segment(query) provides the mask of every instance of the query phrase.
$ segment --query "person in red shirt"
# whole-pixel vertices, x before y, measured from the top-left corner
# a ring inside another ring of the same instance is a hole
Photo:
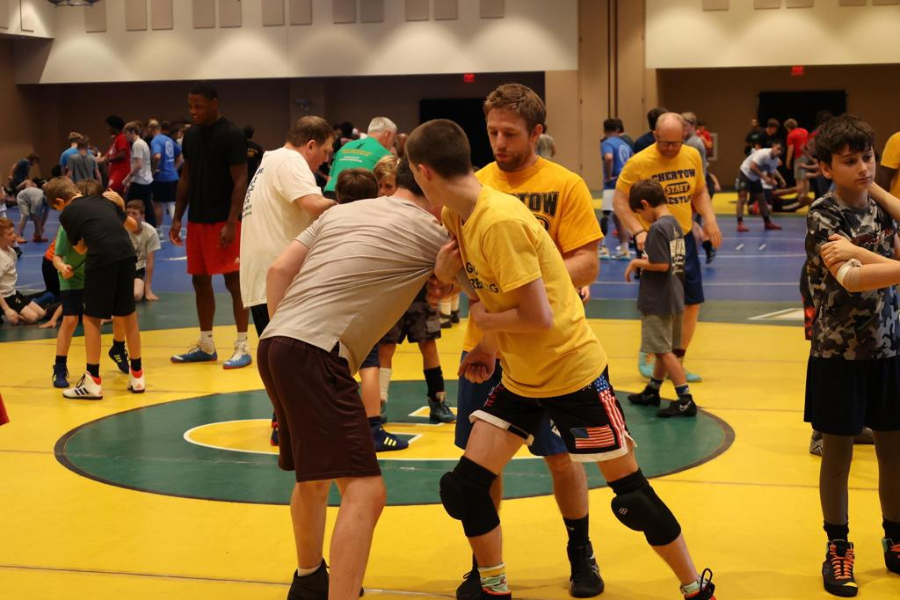
[[[696,134],[700,137],[705,147],[708,158],[713,155],[714,146],[711,134],[707,129],[704,121],[698,120],[695,130]]]
[[[108,188],[120,194],[124,194],[123,180],[130,172],[130,146],[122,131],[126,123],[121,117],[111,114],[106,120],[113,142],[105,156],[97,159],[98,164],[108,163]]]
[[[789,118],[784,122],[785,128],[788,132],[787,139],[786,168],[793,171],[797,189],[797,200],[801,206],[810,204],[809,191],[810,186],[809,181],[812,171],[815,166],[806,152],[806,147],[810,137],[807,129],[800,127],[795,119]]]

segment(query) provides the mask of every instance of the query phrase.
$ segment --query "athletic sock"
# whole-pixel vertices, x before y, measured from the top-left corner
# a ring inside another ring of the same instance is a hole
[[[690,396],[690,391],[689,386],[686,382],[683,386],[675,386],[676,393],[679,399],[683,399],[686,396]]]
[[[200,342],[199,344],[202,351],[210,354],[215,351],[215,345],[212,331],[201,331]]]
[[[142,358],[131,358],[130,361],[131,366],[131,370],[136,373],[140,373],[142,370]]]
[[[67,365],[67,356],[65,355],[57,355],[55,359],[55,366],[60,367],[66,367]]]
[[[673,353],[682,363],[686,354],[686,349],[675,349],[674,348]]]
[[[393,369],[389,368],[381,367],[379,374],[380,396],[381,401],[386,403],[388,400],[389,388]]]
[[[766,223],[767,224],[771,222],[771,218],[769,216],[765,216],[763,217],[764,223]]]
[[[248,333],[246,332],[238,332],[236,338],[236,343],[241,344],[246,344],[248,340]]]
[[[118,353],[124,352],[126,348],[125,347],[125,341],[123,340],[121,341],[113,340],[112,347],[112,351]]]
[[[589,541],[589,515],[579,519],[563,519],[567,532],[569,540],[568,541],[569,546],[576,547],[584,547]]]
[[[703,246],[705,252],[708,254],[713,251],[713,246],[710,240],[706,240],[702,242],[702,248]]]
[[[378,416],[368,418],[368,423],[369,421],[370,428],[380,428],[382,425],[381,419],[380,415]]]
[[[685,585],[681,586],[681,591],[684,596],[689,597],[695,594],[701,590],[701,583],[699,578],[698,580],[692,583]]]
[[[661,388],[663,384],[663,379],[658,379],[651,377],[650,381],[647,385],[647,390],[654,391],[658,392]]]
[[[99,364],[93,364],[87,363],[86,368],[87,372],[94,378],[99,380],[100,378]]]
[[[505,571],[505,564],[501,563],[500,565],[489,567],[478,567],[482,588],[489,593],[502,594],[509,593]]]
[[[738,218],[737,216],[737,221],[739,224],[743,223],[743,218],[744,217],[740,216]]]
[[[883,526],[885,534],[885,537],[891,540],[896,543],[900,543],[900,522],[893,522],[883,518]]]
[[[838,540],[848,540],[849,536],[849,524],[835,525],[824,522],[824,529],[828,537],[829,541]]]
[[[321,567],[321,562],[318,566],[311,568],[305,568],[297,567],[297,576],[303,578],[301,577],[306,577],[311,575],[317,572]]]
[[[433,401],[437,399],[437,394],[445,391],[444,380],[441,367],[440,366],[430,369],[424,369],[423,372],[425,377],[427,388],[427,397]]]

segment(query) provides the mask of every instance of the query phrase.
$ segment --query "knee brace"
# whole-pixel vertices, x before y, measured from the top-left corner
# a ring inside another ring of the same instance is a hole
[[[490,488],[497,475],[463,456],[452,472],[445,473],[440,481],[440,498],[449,516],[462,522],[466,537],[474,537],[486,534],[499,525],[499,517],[490,495]]]
[[[642,532],[651,546],[664,546],[676,540],[681,533],[680,524],[666,505],[656,494],[640,470],[622,479],[609,483],[616,495],[612,501],[612,509],[618,520],[631,529]]]

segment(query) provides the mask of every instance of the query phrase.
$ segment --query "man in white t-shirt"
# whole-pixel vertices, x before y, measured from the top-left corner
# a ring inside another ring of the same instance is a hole
[[[266,304],[266,273],[269,266],[299,234],[303,232],[322,212],[335,205],[334,201],[324,198],[313,174],[327,159],[333,143],[333,130],[324,119],[309,115],[298,120],[288,133],[286,142],[282,148],[265,153],[258,169],[248,188],[243,207],[240,260],[240,280],[243,305],[250,309],[257,332],[261,336],[269,320]]]
[[[154,209],[152,203],[152,185],[153,179],[151,167],[151,155],[149,146],[141,137],[141,124],[135,120],[126,124],[123,132],[127,141],[131,145],[130,172],[122,181],[127,191],[127,200],[140,200],[145,204],[146,222],[155,228],[157,224]]]
[[[777,169],[781,163],[780,159],[783,149],[782,142],[774,141],[771,148],[757,150],[751,153],[744,161],[741,166],[739,179],[740,185],[748,191],[752,201],[758,204],[760,214],[763,218],[766,230],[780,230],[783,228],[771,221],[764,183],[774,188],[779,182],[783,187],[784,181]],[[746,200],[739,196],[737,204],[737,231],[742,233],[750,230],[743,223],[743,216]]]

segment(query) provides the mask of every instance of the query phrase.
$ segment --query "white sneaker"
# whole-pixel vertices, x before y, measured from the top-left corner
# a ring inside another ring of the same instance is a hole
[[[223,368],[227,370],[241,368],[248,366],[252,363],[252,357],[249,352],[249,342],[235,342],[233,355],[223,364]]]
[[[611,255],[608,248],[601,244],[598,252],[598,256],[600,260],[611,260]]]
[[[64,397],[71,399],[94,400],[98,400],[103,398],[102,386],[99,380],[95,380],[93,376],[86,372],[78,382],[75,387],[64,390],[63,393]]]
[[[143,370],[136,372],[132,370],[129,370],[129,381],[128,390],[136,394],[144,393],[145,389],[145,379]]]
[[[617,247],[617,252],[615,256],[615,260],[631,260],[631,255],[628,246],[623,244]]]

